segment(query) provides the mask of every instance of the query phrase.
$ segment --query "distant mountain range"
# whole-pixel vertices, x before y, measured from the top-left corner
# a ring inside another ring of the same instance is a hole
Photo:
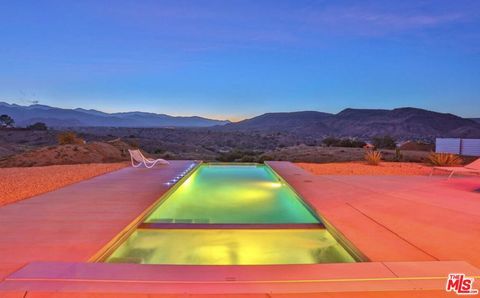
[[[375,109],[352,109],[348,108],[336,114],[311,111],[282,113],[269,113],[235,123],[231,123],[219,128],[223,130],[268,132],[273,131],[285,132],[303,136],[322,137],[328,136],[369,138],[380,135],[390,135],[401,138],[431,139],[437,137],[451,137],[480,138],[480,123],[472,119],[462,118],[452,114],[435,112],[414,108],[399,108],[391,110]]]
[[[303,137],[321,138],[327,136],[368,138],[381,135],[391,135],[398,138],[432,139],[436,137],[451,137],[480,138],[480,118],[467,119],[448,113],[441,113],[409,107],[390,110],[380,109],[346,109],[336,114],[311,111],[276,113],[269,113],[234,123],[227,121],[209,119],[195,116],[191,117],[178,117],[161,114],[138,112],[114,113],[107,113],[95,110],[78,109],[64,109],[37,104],[28,106],[22,106],[0,102],[0,114],[7,114],[15,119],[17,126],[24,126],[37,122],[43,122],[52,127],[84,127],[88,126],[109,127],[208,127],[220,131],[233,131],[267,133],[288,133]]]
[[[89,126],[112,127],[206,127],[226,124],[230,122],[228,121],[209,119],[195,116],[189,117],[179,117],[162,114],[139,112],[113,113],[107,113],[95,110],[88,110],[80,108],[74,109],[65,109],[36,104],[28,106],[22,106],[14,104],[9,104],[4,102],[0,102],[0,114],[7,114],[15,120],[17,126],[24,126],[38,122],[42,122],[51,127],[81,127]]]

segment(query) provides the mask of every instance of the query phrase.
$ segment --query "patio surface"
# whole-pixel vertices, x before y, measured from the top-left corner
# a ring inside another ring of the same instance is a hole
[[[180,297],[203,296],[234,297],[246,295],[255,297],[308,297],[447,297],[457,295],[444,292],[446,275],[451,272],[461,272],[480,278],[480,206],[480,178],[455,178],[447,182],[444,177],[346,176],[316,176],[288,162],[268,162],[340,235],[357,248],[372,262],[366,263],[342,264],[252,266],[181,266],[85,263],[138,217],[169,188],[163,184],[188,167],[191,161],[177,161],[169,166],[152,170],[127,168],[0,208],[0,282],[0,297],[76,297],[86,293],[101,297],[139,297]],[[473,286],[480,288],[478,281]]]
[[[169,166],[160,166],[153,169],[137,168],[127,168],[77,183],[63,188],[12,204],[0,207],[0,280],[14,271],[31,262],[38,261],[68,261],[85,262],[124,229],[170,188],[163,184],[176,176],[188,167],[193,161],[172,161]]]
[[[445,176],[325,176],[316,176],[286,162],[267,162],[278,173],[309,203],[312,208],[332,225],[372,261],[403,261],[464,260],[475,266],[480,268],[480,183],[480,177],[457,177],[447,181]]]

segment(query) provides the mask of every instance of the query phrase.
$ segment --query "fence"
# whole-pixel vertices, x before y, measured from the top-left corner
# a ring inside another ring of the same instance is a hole
[[[435,152],[441,152],[457,154],[469,156],[480,156],[480,139],[471,139],[449,138],[436,138],[436,147]]]

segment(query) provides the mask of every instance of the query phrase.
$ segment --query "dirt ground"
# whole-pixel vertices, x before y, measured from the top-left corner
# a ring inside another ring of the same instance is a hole
[[[130,146],[120,140],[114,140],[107,142],[93,142],[85,144],[75,144],[49,146],[31,150],[18,154],[0,159],[0,168],[17,167],[38,167],[54,165],[105,163],[111,163],[129,160],[128,150]]]
[[[419,175],[427,175],[431,173],[431,168],[425,165],[415,163],[393,162],[383,162],[377,166],[369,165],[363,162],[346,162],[342,163],[325,163],[321,164],[315,163],[296,163],[302,168],[318,175],[400,175],[404,176]]]
[[[129,165],[126,161],[121,163],[88,164],[74,165],[58,165],[41,167],[19,168],[0,168],[0,206],[11,203],[44,193],[58,189],[67,185],[120,169]]]
[[[317,163],[328,163],[345,162],[364,161],[365,149],[361,148],[329,147],[300,145],[299,146],[295,146],[283,148],[265,153],[272,160],[280,160],[296,162]],[[426,162],[429,152],[425,151],[413,151],[401,150],[401,162]],[[395,150],[387,150],[383,149],[379,150],[382,154],[383,161],[395,161]]]

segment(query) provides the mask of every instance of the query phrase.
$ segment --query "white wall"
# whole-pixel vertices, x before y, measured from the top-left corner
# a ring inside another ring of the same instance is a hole
[[[474,156],[480,156],[480,139],[462,139],[462,153],[463,155]]]
[[[438,152],[447,153],[460,154],[460,149],[461,139],[449,138],[437,138],[436,141],[435,151]]]
[[[480,156],[480,139],[470,139],[448,138],[436,138],[436,144],[435,151],[440,152],[465,155],[470,156]]]

